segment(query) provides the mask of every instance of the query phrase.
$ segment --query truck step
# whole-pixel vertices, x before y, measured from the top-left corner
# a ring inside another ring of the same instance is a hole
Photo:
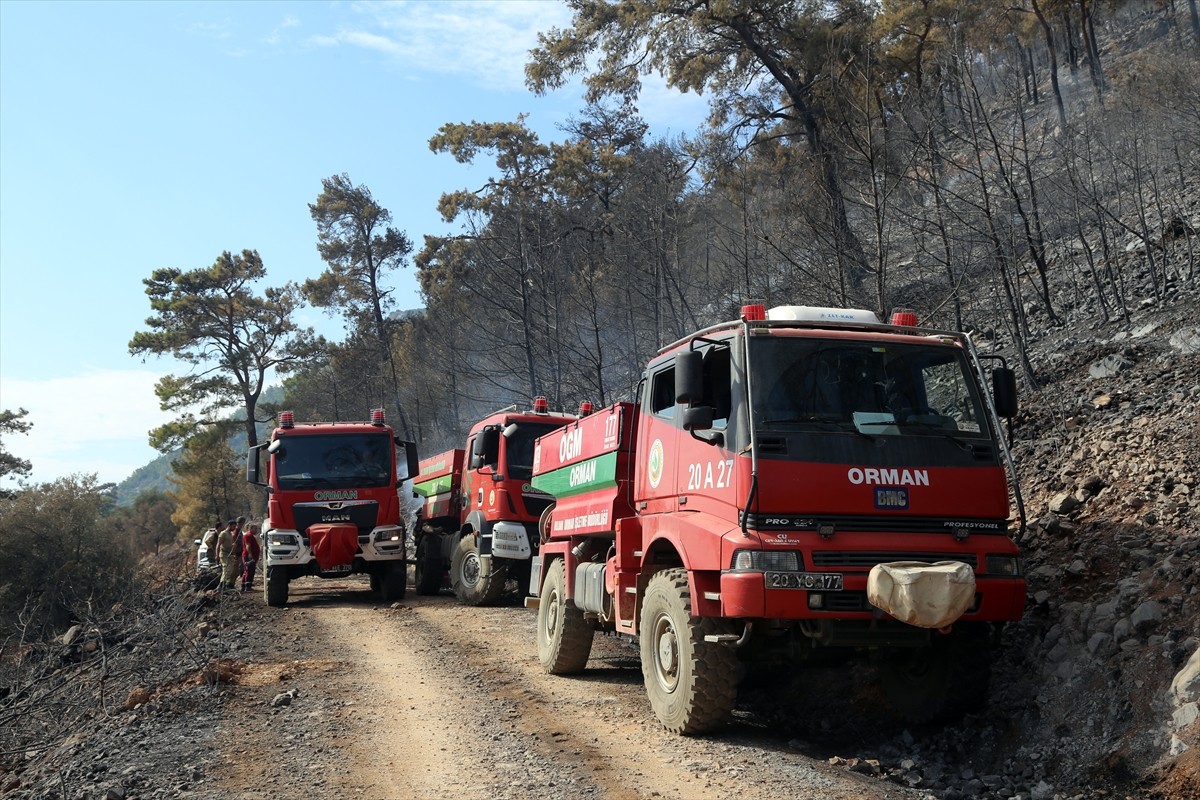
[[[527,596],[524,600],[524,607],[528,609],[537,609],[540,604],[540,598],[536,596]]]
[[[726,643],[737,642],[741,637],[736,634],[711,634],[705,635],[704,639],[706,642],[719,643]]]

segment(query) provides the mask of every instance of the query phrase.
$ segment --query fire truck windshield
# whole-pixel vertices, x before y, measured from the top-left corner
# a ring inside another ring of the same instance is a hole
[[[274,472],[279,490],[291,490],[317,488],[378,488],[390,485],[393,473],[391,437],[385,433],[373,434],[341,434],[287,435],[273,457]]]
[[[828,340],[781,336],[756,338],[750,342],[756,426],[760,429],[826,431],[851,431],[870,436],[942,436],[956,439],[988,437],[988,426],[982,413],[982,403],[961,349],[950,346],[851,340]]]
[[[506,450],[507,476],[519,480],[530,480],[532,475],[534,443],[536,439],[561,427],[561,423],[541,423],[521,422],[516,424],[513,432],[506,437]]]

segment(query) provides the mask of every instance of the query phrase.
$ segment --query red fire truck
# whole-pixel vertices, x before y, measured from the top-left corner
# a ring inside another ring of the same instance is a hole
[[[247,479],[268,491],[268,518],[262,535],[266,602],[272,606],[286,605],[290,580],[307,575],[338,579],[353,573],[367,573],[372,590],[381,593],[385,602],[404,598],[407,578],[407,559],[398,488],[415,471],[418,459],[414,443],[401,441],[385,423],[383,409],[372,411],[370,423],[341,422],[296,424],[293,412],[282,412],[268,443],[248,452]],[[260,482],[260,457],[267,453],[267,481]],[[404,451],[405,460],[398,477],[397,446]]]
[[[542,547],[531,580],[539,659],[548,673],[567,674],[584,670],[596,630],[638,636],[645,687],[657,718],[670,730],[688,735],[723,723],[733,707],[743,662],[874,654],[885,693],[900,716],[919,721],[963,711],[984,699],[992,651],[1003,623],[1021,618],[1026,591],[1017,546],[1010,532],[1010,488],[1018,510],[1013,524],[1024,528],[1024,512],[1000,418],[1016,414],[1015,378],[999,357],[981,355],[966,334],[917,327],[909,311],[882,325],[872,312],[857,310],[746,306],[739,320],[708,327],[665,348],[648,364],[636,403],[617,403],[539,439],[535,450],[533,486],[557,497],[541,524]]]
[[[534,440],[578,418],[571,414],[549,414],[547,398],[537,397],[532,411],[519,411],[515,406],[492,414],[475,424],[468,435],[465,449],[450,450],[423,460],[414,482],[414,494],[422,500],[416,525],[416,593],[433,594],[440,590],[448,570],[457,599],[471,606],[496,602],[509,578],[516,580],[520,595],[527,595],[529,574],[528,561],[538,553],[537,521],[552,499],[530,485]]]

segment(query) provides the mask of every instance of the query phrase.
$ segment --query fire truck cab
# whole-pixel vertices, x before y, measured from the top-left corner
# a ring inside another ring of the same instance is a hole
[[[583,670],[596,629],[638,636],[646,688],[656,715],[669,730],[696,733],[719,725],[732,711],[741,661],[811,658],[832,651],[873,656],[879,663],[884,691],[902,717],[925,721],[983,700],[991,651],[1003,623],[1021,618],[1026,586],[1010,525],[1009,493],[1012,488],[1023,527],[1023,508],[1000,418],[1016,413],[1015,379],[1002,362],[980,355],[967,334],[917,327],[908,312],[882,325],[871,311],[749,305],[739,320],[709,327],[666,347],[648,364],[636,404],[618,403],[542,438],[535,453],[533,485],[555,495],[531,584],[538,609],[537,648],[544,667],[554,674]]]
[[[385,422],[383,409],[375,409],[369,422],[333,422],[296,424],[294,412],[284,411],[268,442],[250,450],[247,455],[247,479],[267,490],[268,517],[263,530],[263,548],[265,597],[269,606],[286,605],[290,581],[307,575],[338,579],[354,573],[368,574],[372,590],[380,592],[386,602],[404,598],[408,563],[398,487],[415,472],[418,460],[415,444],[400,440]],[[266,453],[266,481],[260,481],[260,461]],[[398,462],[397,451],[401,451],[405,460]]]

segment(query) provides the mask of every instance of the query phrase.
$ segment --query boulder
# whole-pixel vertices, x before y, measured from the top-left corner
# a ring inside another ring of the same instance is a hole
[[[1198,647],[1182,668],[1174,677],[1171,683],[1169,691],[1173,706],[1177,708],[1187,703],[1200,701],[1200,647]]]

